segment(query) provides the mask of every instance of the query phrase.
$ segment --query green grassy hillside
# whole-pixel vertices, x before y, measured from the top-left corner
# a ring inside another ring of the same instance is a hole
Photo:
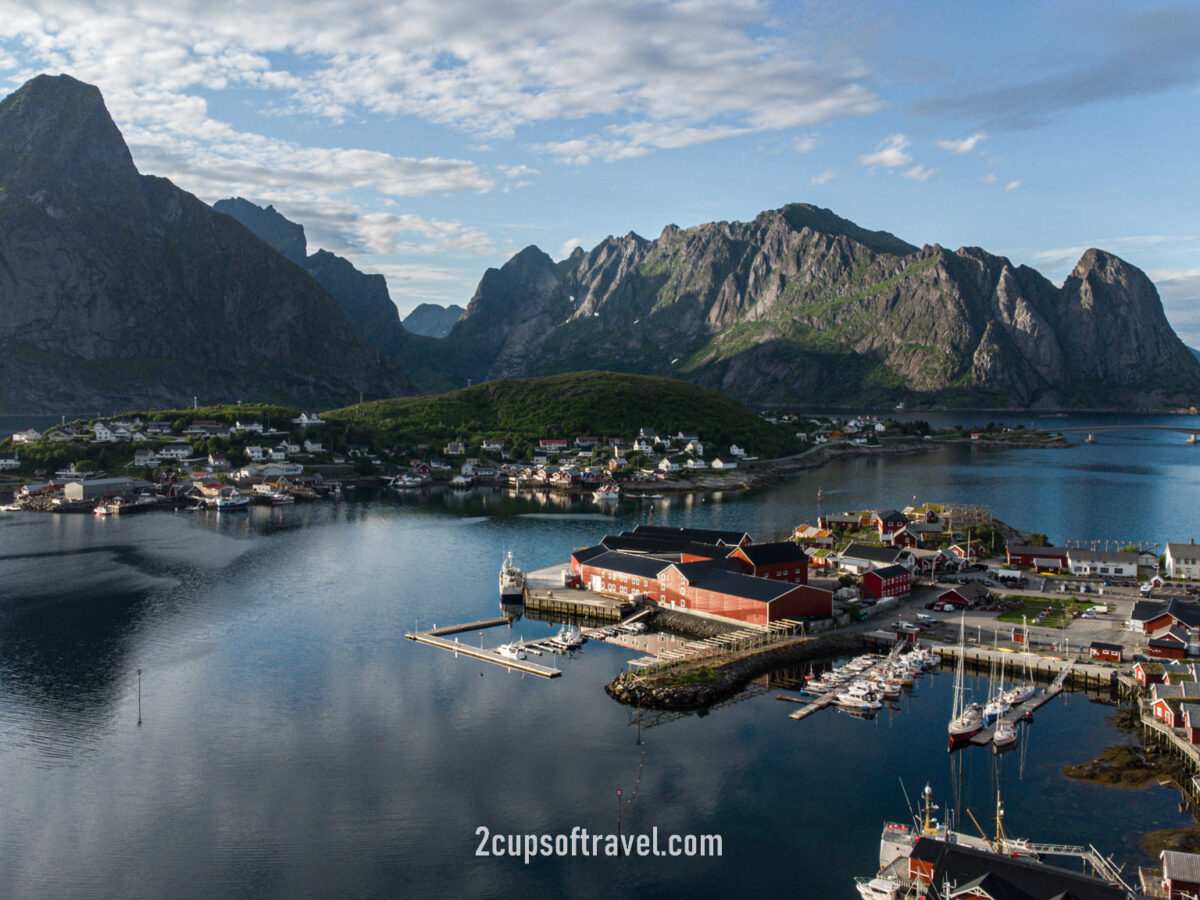
[[[581,435],[632,439],[641,427],[654,427],[660,435],[694,430],[706,445],[706,455],[727,453],[729,444],[736,442],[752,455],[771,457],[800,449],[790,432],[766,422],[738,403],[708,389],[673,379],[606,372],[591,371],[544,377],[493,381],[443,394],[401,398],[364,403],[324,414],[328,420],[361,426],[377,443],[407,446],[418,440],[433,444],[459,439],[476,449],[481,438],[504,439],[510,448],[536,443],[537,439],[555,437],[571,439]]]

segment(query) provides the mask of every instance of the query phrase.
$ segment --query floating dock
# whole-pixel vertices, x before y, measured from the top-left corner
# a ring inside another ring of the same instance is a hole
[[[525,673],[547,678],[561,677],[561,670],[525,660],[516,659],[503,655],[492,649],[471,646],[456,640],[449,640],[438,635],[477,629],[484,623],[472,623],[462,626],[451,626],[447,629],[437,629],[433,631],[419,631],[404,635],[410,640],[471,657],[479,660]],[[506,624],[506,619],[488,620],[494,624]]]

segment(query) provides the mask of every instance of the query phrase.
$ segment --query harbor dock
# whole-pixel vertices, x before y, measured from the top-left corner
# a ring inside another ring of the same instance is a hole
[[[581,620],[601,622],[621,622],[637,604],[629,597],[564,586],[563,572],[570,569],[568,564],[560,564],[527,573],[524,602],[526,611],[539,617],[549,617],[556,620]]]
[[[472,630],[487,626],[487,622],[478,622],[430,631],[417,631],[404,635],[407,639],[449,651],[520,672],[547,678],[557,678],[563,673],[559,670],[526,660],[522,660],[502,655],[495,650],[481,647],[474,647],[456,640],[449,640],[440,635]],[[507,619],[489,620],[492,624],[505,624]]]

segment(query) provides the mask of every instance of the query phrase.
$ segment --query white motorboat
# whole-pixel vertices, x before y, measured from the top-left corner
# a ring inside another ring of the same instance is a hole
[[[528,657],[521,642],[512,642],[514,643],[503,644],[497,647],[496,652],[502,656],[513,659],[520,660],[524,660]]]

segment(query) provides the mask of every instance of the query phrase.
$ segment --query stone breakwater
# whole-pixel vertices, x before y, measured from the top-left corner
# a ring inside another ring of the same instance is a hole
[[[622,673],[605,686],[606,693],[618,702],[650,709],[683,711],[704,709],[733,696],[751,680],[783,666],[860,653],[874,645],[871,639],[859,633],[838,632],[811,638],[799,638],[791,642],[733,658],[726,661],[714,661],[702,670],[693,669],[686,673],[676,670],[659,673]],[[688,676],[703,672],[703,680],[691,680]]]

